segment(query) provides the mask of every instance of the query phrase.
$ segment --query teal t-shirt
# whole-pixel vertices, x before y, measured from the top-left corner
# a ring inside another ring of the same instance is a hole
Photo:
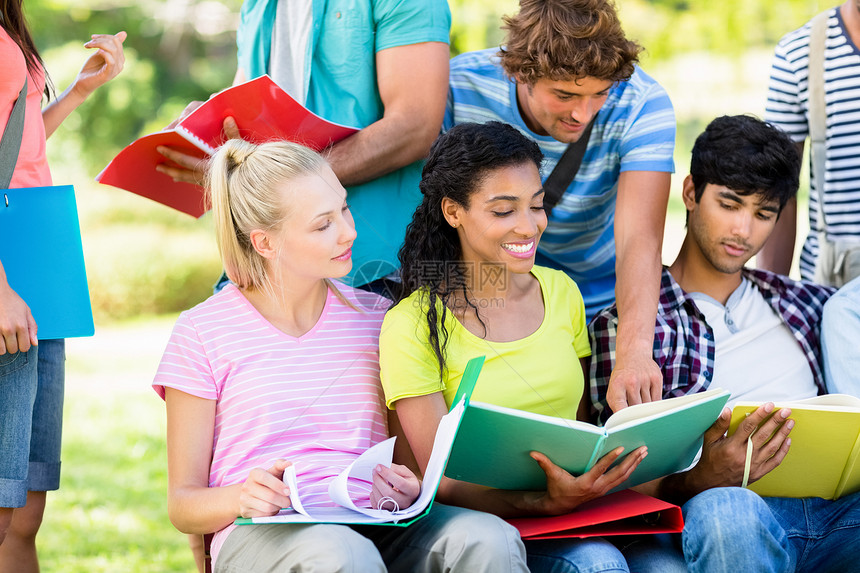
[[[380,119],[384,112],[376,80],[376,52],[389,48],[426,42],[448,42],[451,18],[446,0],[313,0],[313,28],[306,61],[310,67],[305,82],[305,106],[327,120],[363,129]],[[352,284],[361,285],[387,274],[397,268],[397,252],[403,240],[406,226],[420,201],[419,182],[423,162],[417,162],[371,182],[348,188],[348,198],[355,220],[358,237],[353,248],[353,270],[345,280]],[[237,34],[239,66],[249,80],[267,73],[277,0],[246,0],[242,5],[240,26]]]

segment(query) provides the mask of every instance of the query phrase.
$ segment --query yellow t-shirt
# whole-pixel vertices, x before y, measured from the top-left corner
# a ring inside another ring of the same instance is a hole
[[[574,420],[584,387],[584,379],[579,358],[589,356],[591,352],[586,325],[583,299],[577,286],[564,272],[536,266],[530,271],[539,281],[544,300],[545,314],[543,322],[535,332],[520,340],[508,342],[493,342],[485,340],[468,331],[449,311],[446,315],[446,325],[449,332],[445,382],[440,382],[438,362],[429,342],[426,315],[427,298],[417,291],[386,313],[380,336],[380,357],[381,379],[388,407],[393,409],[396,401],[402,398],[420,396],[442,391],[448,406],[455,395],[467,362],[474,357],[484,355],[486,359],[472,396],[473,400]]]

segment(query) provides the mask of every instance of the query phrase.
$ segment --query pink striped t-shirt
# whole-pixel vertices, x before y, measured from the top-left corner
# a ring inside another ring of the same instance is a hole
[[[327,493],[328,482],[369,447],[387,438],[387,417],[379,379],[378,338],[387,301],[377,295],[338,284],[338,290],[361,311],[351,308],[329,290],[321,317],[312,329],[298,339],[284,333],[267,321],[233,284],[179,316],[152,385],[163,399],[165,386],[217,402],[209,487],[218,487],[242,483],[254,467],[269,468],[278,457],[294,462],[303,503],[308,506],[331,505]],[[212,546],[213,560],[233,526],[216,533]],[[370,488],[367,484],[354,492],[368,501]]]

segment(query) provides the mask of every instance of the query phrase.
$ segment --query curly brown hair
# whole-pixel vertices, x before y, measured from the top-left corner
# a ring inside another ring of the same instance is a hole
[[[642,46],[625,37],[612,0],[520,0],[520,12],[513,16],[505,16],[503,29],[507,31],[507,41],[500,51],[502,67],[509,76],[522,83],[532,85],[542,78],[563,81],[588,77],[616,82],[627,80],[632,76]]]

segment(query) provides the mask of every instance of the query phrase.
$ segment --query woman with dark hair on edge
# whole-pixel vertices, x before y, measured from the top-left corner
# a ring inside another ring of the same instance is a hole
[[[64,340],[39,340],[38,327],[27,303],[10,286],[0,260],[0,571],[30,572],[39,570],[35,539],[41,524],[48,492],[59,488],[62,413],[64,382]],[[0,164],[15,161],[9,188],[51,187],[52,180],[46,157],[46,140],[72,111],[95,90],[118,74],[124,65],[122,43],[126,37],[125,31],[114,35],[94,35],[83,47],[94,50],[69,88],[42,109],[42,98],[51,99],[44,68],[25,19],[21,0],[0,0],[0,133],[4,133],[10,122],[13,108],[19,97],[24,98],[23,131],[9,130],[9,138],[20,139],[17,157],[4,148]],[[26,237],[7,237],[0,227],[0,239],[27,249]],[[6,188],[5,177],[0,188]]]
[[[584,417],[585,362],[590,354],[583,299],[575,283],[563,272],[534,266],[534,254],[547,223],[539,168],[543,157],[537,145],[508,124],[492,122],[484,124],[460,124],[441,136],[430,151],[421,182],[423,201],[414,214],[399,255],[404,289],[400,302],[386,314],[380,338],[381,376],[388,406],[395,409],[421,469],[426,467],[439,419],[447,412],[469,359],[486,354],[480,381],[472,394],[474,400],[570,419]],[[585,475],[574,477],[537,452],[531,455],[547,475],[546,491],[532,492],[499,490],[444,478],[436,497],[440,502],[481,510],[505,517],[566,514],[581,504],[602,495],[625,480],[646,454],[644,447],[627,455],[616,467],[608,468],[623,454],[621,447],[604,457]],[[611,544],[600,538],[525,541],[531,571],[628,571],[623,555]]]

